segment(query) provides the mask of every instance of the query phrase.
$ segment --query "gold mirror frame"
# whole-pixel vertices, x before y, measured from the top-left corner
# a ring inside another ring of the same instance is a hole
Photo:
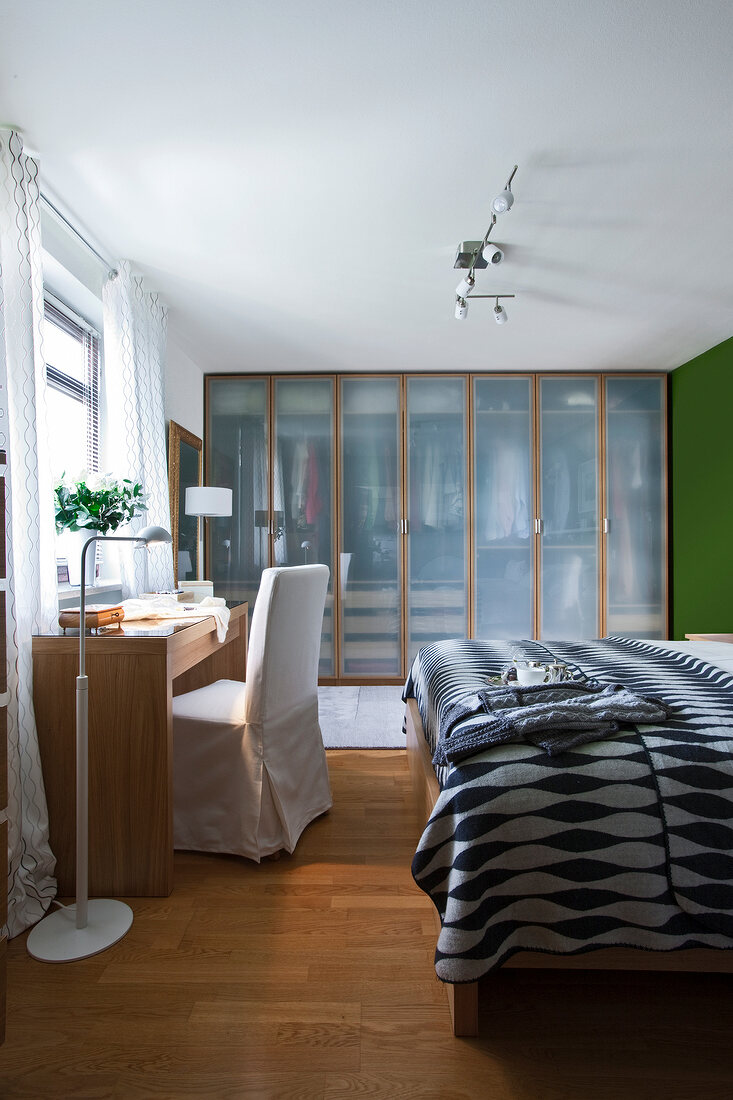
[[[172,545],[175,587],[178,587],[178,556],[180,539],[181,523],[184,513],[186,485],[181,484],[182,465],[181,452],[183,444],[189,446],[198,451],[198,471],[196,484],[200,486],[202,482],[202,440],[179,424],[171,420],[169,424],[168,445],[168,466]],[[200,577],[200,549],[197,520],[197,531],[193,566],[196,578]]]

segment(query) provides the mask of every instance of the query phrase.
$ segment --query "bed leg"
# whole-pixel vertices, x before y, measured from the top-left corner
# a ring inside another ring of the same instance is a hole
[[[478,1035],[478,982],[455,984],[445,983],[452,1021],[454,1035],[461,1037],[474,1037]]]

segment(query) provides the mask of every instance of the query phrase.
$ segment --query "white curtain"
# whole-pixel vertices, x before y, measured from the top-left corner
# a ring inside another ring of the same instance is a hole
[[[148,511],[125,527],[121,534],[133,534],[145,526],[156,524],[170,530],[170,517],[164,407],[164,370],[167,310],[156,294],[145,291],[142,277],[132,274],[129,261],[122,261],[116,275],[108,280],[103,288],[105,372],[108,416],[107,435],[111,468],[116,475],[139,481],[148,497]],[[171,545],[152,546],[148,551],[121,545],[120,562],[123,598],[136,597],[141,591],[166,591],[174,587]]]
[[[32,634],[49,630],[56,624],[57,606],[53,507],[46,416],[45,366],[41,350],[41,322],[43,309],[38,162],[24,154],[22,138],[14,131],[0,128],[0,396],[6,407],[0,408],[0,446],[7,451],[6,486],[6,615],[8,710],[8,846],[9,862],[7,934],[14,937],[42,917],[56,892],[55,861],[48,844],[48,816],[40,762],[32,696]]]

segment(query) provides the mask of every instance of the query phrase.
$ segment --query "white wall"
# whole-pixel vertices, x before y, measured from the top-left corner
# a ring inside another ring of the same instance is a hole
[[[169,325],[165,368],[165,415],[167,421],[173,420],[203,440],[203,372],[176,343],[175,336]]]
[[[44,204],[41,211],[44,252],[44,285],[102,332],[102,283],[107,273],[107,266],[99,261]],[[176,341],[175,327],[171,325],[169,318],[165,383],[165,416],[167,421],[171,419],[203,439],[203,372]]]

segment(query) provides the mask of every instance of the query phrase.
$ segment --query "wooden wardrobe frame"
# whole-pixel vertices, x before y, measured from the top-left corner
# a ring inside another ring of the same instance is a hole
[[[579,955],[553,955],[527,951],[517,952],[503,964],[503,968],[562,969],[585,970],[614,970],[733,973],[733,951],[705,948],[664,952],[619,947],[598,949]],[[420,714],[415,699],[409,698],[406,708],[407,752],[414,796],[421,820],[427,821],[436,803],[440,789],[432,764],[429,746],[425,738]],[[444,983],[450,1008],[453,1032],[458,1037],[471,1037],[479,1034],[478,993],[479,985],[477,981],[469,983]],[[490,973],[481,979],[482,986],[491,984]],[[440,917],[435,909],[436,930],[440,932]]]
[[[475,516],[475,449],[480,428],[475,386],[483,380],[524,380],[529,384],[530,460],[533,488],[532,517],[535,527],[531,540],[533,582],[532,637],[542,638],[542,591],[543,535],[537,525],[542,515],[541,487],[542,383],[563,380],[592,380],[596,382],[597,510],[598,619],[599,637],[606,633],[608,613],[607,584],[608,487],[606,454],[607,420],[606,381],[622,379],[667,379],[661,372],[552,372],[532,371],[510,372],[377,372],[277,374],[235,372],[205,376],[205,424],[209,423],[211,385],[226,380],[260,381],[265,386],[268,469],[268,561],[275,565],[273,534],[275,523],[273,479],[276,432],[276,387],[280,381],[324,380],[332,383],[331,440],[334,469],[331,488],[331,533],[333,552],[331,594],[333,675],[319,677],[320,684],[402,684],[409,668],[409,614],[406,587],[408,580],[409,503],[408,496],[409,432],[408,390],[411,380],[464,380],[465,480],[465,587],[467,602],[466,637],[476,637],[477,539]],[[401,518],[398,546],[402,584],[400,626],[403,671],[398,675],[342,672],[341,642],[344,610],[340,594],[340,549],[343,523],[342,506],[342,411],[344,383],[359,380],[374,380],[395,379],[398,384],[399,465]],[[667,559],[667,431],[665,428],[660,489],[663,498],[661,558],[665,564],[662,579],[663,637],[667,631],[668,578]],[[211,477],[211,437],[206,429],[204,478]],[[210,576],[211,548],[209,526],[205,543],[205,572]],[[667,381],[662,386],[661,420],[667,420]]]

